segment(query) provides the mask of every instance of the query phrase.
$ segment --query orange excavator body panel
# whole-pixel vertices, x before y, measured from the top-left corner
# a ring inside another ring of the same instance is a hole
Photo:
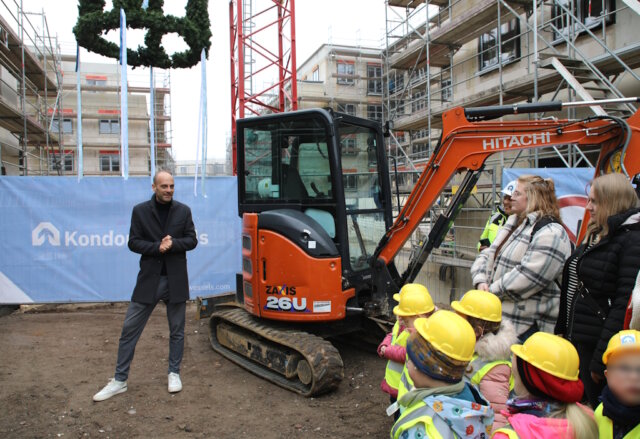
[[[246,212],[243,216],[243,288],[245,296],[244,305],[246,310],[253,315],[273,320],[315,322],[343,320],[346,315],[346,301],[356,294],[353,288],[342,291],[342,266],[340,257],[316,258],[309,255],[292,241],[274,231],[258,229],[258,214]]]

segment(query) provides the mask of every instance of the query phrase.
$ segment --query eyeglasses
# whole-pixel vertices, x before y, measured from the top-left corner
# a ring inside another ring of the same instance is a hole
[[[633,374],[637,374],[640,378],[640,367],[635,367],[624,365],[618,365],[620,366],[615,366],[607,368],[609,369],[607,370],[612,371],[620,375],[624,375],[629,376]]]

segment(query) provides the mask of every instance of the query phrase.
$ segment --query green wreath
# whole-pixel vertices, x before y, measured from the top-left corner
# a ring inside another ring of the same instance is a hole
[[[162,9],[164,0],[150,0],[146,10],[142,9],[142,0],[113,0],[113,10],[104,12],[105,0],[79,0],[78,7],[79,13],[78,20],[73,29],[78,44],[90,51],[112,58],[119,58],[120,47],[116,44],[109,42],[102,37],[103,32],[120,28],[120,8],[125,10],[128,28],[148,29],[144,39],[146,47],[139,46],[137,51],[127,49],[127,63],[132,66],[151,66],[161,68],[187,68],[197,65],[200,61],[200,55],[203,47],[208,57],[211,34],[208,10],[208,0],[188,0],[184,17],[165,16]],[[161,44],[162,36],[167,33],[176,33],[181,36],[189,47],[187,50],[168,56]]]

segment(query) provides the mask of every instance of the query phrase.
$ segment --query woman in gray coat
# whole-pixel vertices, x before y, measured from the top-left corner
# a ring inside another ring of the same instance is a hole
[[[560,218],[553,180],[535,176],[521,176],[512,195],[512,214],[499,232],[491,246],[479,254],[470,270],[475,288],[492,292],[501,298],[503,306],[503,315],[515,324],[517,333],[522,340],[537,331],[553,332],[558,310],[560,295],[560,289],[556,281],[561,274],[565,262],[571,252],[571,244]]]

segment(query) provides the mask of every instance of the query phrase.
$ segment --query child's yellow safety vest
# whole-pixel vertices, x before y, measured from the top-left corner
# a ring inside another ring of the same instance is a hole
[[[386,367],[385,378],[386,383],[392,388],[399,389],[400,381],[404,365],[404,364],[390,360],[389,360]],[[400,327],[399,322],[396,321],[392,331],[392,336],[391,345],[406,347],[407,342],[409,335],[409,331],[403,330],[400,334]]]

